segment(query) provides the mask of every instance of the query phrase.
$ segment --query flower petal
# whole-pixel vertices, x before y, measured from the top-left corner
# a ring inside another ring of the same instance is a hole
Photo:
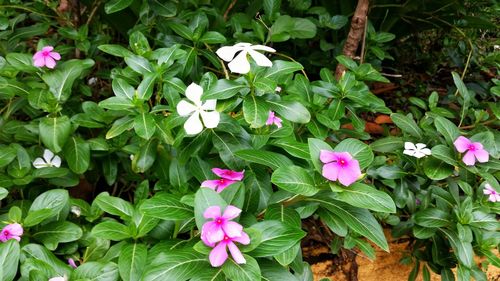
[[[462,161],[467,165],[469,166],[473,166],[475,163],[475,156],[473,152],[472,151],[468,151],[463,157]]]
[[[17,223],[13,223],[15,224],[10,224],[4,227],[4,230],[8,230],[9,231],[11,235],[15,236],[19,236],[23,235],[23,229],[21,225]]]
[[[249,50],[249,53],[252,58],[253,58],[257,65],[264,67],[272,67],[272,61],[270,60],[264,55],[258,52],[251,50]]]
[[[218,267],[222,265],[227,260],[228,256],[226,249],[226,243],[221,242],[216,246],[213,248],[209,255],[209,259],[212,266],[214,267]]]
[[[462,153],[469,149],[469,144],[470,146],[471,142],[469,139],[462,136],[460,136],[454,141],[454,145],[458,152]]]
[[[273,111],[269,111],[269,115],[267,120],[266,121],[266,125],[272,125],[274,122],[275,113]]]
[[[322,171],[322,175],[326,178],[332,181],[336,181],[338,177],[340,170],[340,166],[336,163],[329,163],[324,165]]]
[[[430,149],[428,148],[424,148],[419,151],[425,155],[431,155],[432,153]]]
[[[217,218],[221,216],[221,211],[220,206],[209,206],[204,212],[203,216],[207,219],[211,218],[215,220]]]
[[[321,150],[320,153],[320,158],[321,162],[325,163],[329,163],[337,160],[338,158],[337,152],[335,152],[327,150]]]
[[[32,58],[34,61],[39,59],[43,59],[44,58],[43,53],[42,51],[39,51],[35,53]]]
[[[406,149],[403,151],[403,155],[404,154],[411,156],[415,156],[416,150]]]
[[[204,110],[216,110],[216,104],[217,100],[213,99],[209,100],[208,100],[200,107]]]
[[[45,63],[46,67],[51,68],[49,69],[53,69],[56,65],[56,61],[53,58],[49,56],[50,57],[45,57]]]
[[[473,142],[472,144],[475,148],[475,150],[480,150],[484,148],[482,144],[479,142]]]
[[[219,183],[219,185],[217,191],[219,193],[221,192],[226,188],[232,184],[236,182],[236,181],[233,180],[221,179]]]
[[[201,101],[201,97],[203,93],[203,88],[195,83],[193,82],[186,88],[186,92],[185,93],[187,98],[192,101],[197,106],[201,106],[202,102]]]
[[[254,45],[250,47],[250,49],[255,50],[260,50],[270,52],[276,52],[276,50],[270,47],[263,45]]]
[[[241,236],[243,228],[239,223],[231,221],[226,221],[222,226],[222,228],[224,232],[228,237],[232,238]]]
[[[418,150],[414,152],[413,156],[417,158],[421,158],[427,155],[423,153],[421,153],[423,152]]]
[[[216,54],[222,59],[227,62],[230,62],[234,57],[237,52],[243,50],[243,48],[242,47],[232,46],[226,46],[219,48],[216,52]]]
[[[248,245],[250,242],[250,238],[247,233],[246,233],[242,231],[242,235],[241,236],[232,238],[232,240],[244,245]]]
[[[186,116],[190,114],[196,110],[196,106],[184,100],[181,100],[177,105],[177,111],[180,116]]]
[[[238,248],[233,242],[231,242],[227,244],[232,257],[236,263],[241,264],[245,264],[246,262],[246,261],[240,250]]]
[[[241,51],[228,65],[229,69],[234,73],[245,74],[249,72],[250,70],[250,65],[246,57],[247,53],[246,51]]]
[[[51,162],[52,166],[59,168],[61,165],[61,159],[60,157],[56,155],[52,160]]]
[[[60,54],[57,52],[50,52],[49,55],[55,60],[60,60],[61,58]]]
[[[414,144],[410,142],[405,142],[404,144],[404,148],[407,150],[415,150],[417,149],[415,145],[416,144]]]
[[[200,111],[201,117],[206,128],[216,128],[218,125],[220,121],[220,113],[216,111],[209,111],[211,112],[205,111]]]
[[[45,66],[45,59],[43,57],[39,57],[39,58],[34,59],[34,61],[33,65],[37,67],[41,67]]]
[[[242,210],[234,206],[230,205],[228,205],[224,211],[222,217],[228,220],[231,220],[239,216]]]
[[[219,185],[220,180],[206,180],[201,183],[201,187],[204,187],[209,188],[213,190],[215,190]]]
[[[361,175],[361,172],[358,161],[355,159],[351,159],[353,160],[350,160],[347,166],[342,167],[342,168],[339,173],[338,178],[339,182],[345,186],[348,186],[357,181]]]
[[[36,158],[33,163],[33,165],[36,169],[45,168],[43,167],[48,167],[47,163],[41,158]]]
[[[198,112],[194,112],[188,119],[185,123],[184,126],[184,128],[187,134],[192,135],[194,135],[200,133],[203,129],[203,125],[199,117],[199,113]]]
[[[475,156],[480,163],[484,163],[489,161],[489,155],[487,151],[483,149],[478,149],[473,152]]]
[[[282,126],[282,119],[278,117],[274,117],[274,124],[279,128],[283,127]]]
[[[48,149],[45,149],[44,152],[43,156],[44,160],[48,163],[50,163],[54,157],[54,153]]]
[[[420,143],[418,143],[415,145],[417,150],[420,150],[426,147],[426,144]]]
[[[54,49],[53,46],[46,46],[44,47],[43,47],[41,51],[44,52],[50,52]]]

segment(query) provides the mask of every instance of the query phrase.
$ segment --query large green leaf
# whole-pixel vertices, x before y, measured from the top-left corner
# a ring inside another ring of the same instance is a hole
[[[436,128],[437,131],[442,135],[443,135],[448,144],[452,145],[454,141],[460,136],[460,132],[458,128],[454,123],[443,117],[439,116],[434,119],[434,124]]]
[[[265,125],[266,122],[269,115],[269,109],[267,104],[259,97],[252,95],[248,95],[243,102],[243,111],[244,117],[246,122],[250,124],[251,128],[259,128]]]
[[[296,101],[283,101],[285,100],[277,101],[273,101],[269,100],[265,102],[267,102],[270,108],[278,113],[282,117],[292,122],[301,123],[305,124],[309,122],[311,118],[310,114],[306,107],[300,103]]]
[[[88,143],[78,137],[71,137],[66,143],[63,150],[64,155],[69,167],[74,173],[79,174],[83,174],[88,169],[90,162],[90,147]]]
[[[145,215],[158,218],[165,220],[182,220],[191,218],[193,215],[193,210],[191,207],[180,202],[180,197],[176,195],[172,194],[164,193],[159,193],[150,199],[148,199],[141,205],[140,209]]]
[[[132,4],[133,0],[111,0],[106,3],[104,8],[106,13],[109,14],[117,12],[122,10],[126,8]]]
[[[202,100],[217,99],[227,99],[235,95],[242,90],[247,88],[247,86],[243,84],[237,82],[233,80],[220,79],[215,82],[209,90],[202,95]]]
[[[138,136],[147,140],[148,140],[154,135],[156,127],[156,123],[154,117],[150,113],[144,112],[135,117],[134,122],[134,129]]]
[[[278,80],[282,77],[303,69],[303,67],[300,63],[280,60],[274,60],[273,63],[272,67],[268,68],[265,73],[264,71],[263,77],[266,78],[273,80]]]
[[[191,249],[177,249],[174,251],[169,251],[168,253],[164,253],[158,261],[147,267],[142,280],[145,281],[186,280],[196,276],[200,274],[207,264],[207,259],[206,255],[200,254]]]
[[[2,167],[6,166],[16,158],[16,150],[12,147],[10,146],[0,145],[0,167]]]
[[[269,144],[279,147],[283,149],[291,155],[302,159],[309,160],[310,158],[308,144],[299,142],[291,138],[276,138],[278,139],[273,139]]]
[[[474,252],[472,246],[470,242],[461,241],[458,237],[456,233],[448,229],[442,228],[439,230],[442,231],[448,239],[460,263],[468,268],[470,268],[475,265],[474,260]]]
[[[117,97],[125,99],[131,100],[134,98],[135,92],[135,88],[130,85],[125,80],[120,78],[117,78],[112,80],[112,88],[115,95]]]
[[[392,113],[391,116],[392,121],[404,132],[409,134],[419,139],[423,139],[423,134],[422,130],[418,127],[417,123],[412,118],[402,114],[396,113]]]
[[[270,181],[282,189],[293,193],[307,196],[311,196],[317,193],[320,190],[316,187],[310,172],[303,168],[296,166],[291,165],[287,166],[282,166],[273,172],[272,177]]]
[[[129,243],[122,246],[119,257],[118,262],[118,267],[121,278],[125,281],[140,281],[144,270],[146,268],[147,256],[147,249],[146,245],[142,244],[134,243]]]
[[[24,221],[24,226],[32,226],[37,224],[43,221],[48,218],[53,217],[57,215],[66,207],[69,202],[69,195],[67,190],[61,189],[54,189],[45,192],[39,195],[33,202]]]
[[[204,222],[205,222],[205,218],[203,216],[204,211],[209,207],[214,206],[219,206],[222,212],[226,208],[227,204],[221,196],[215,191],[208,188],[200,188],[195,195],[194,206],[195,218],[198,229],[201,229]]]
[[[38,229],[38,231],[32,235],[33,238],[39,241],[45,245],[49,250],[54,251],[57,247],[59,243],[65,243],[75,241],[81,238],[83,233],[81,228],[75,224],[67,221],[57,221],[45,225]]]
[[[273,152],[268,151],[248,149],[249,150],[241,150],[236,152],[235,155],[240,158],[247,161],[264,165],[269,167],[275,170],[279,168],[288,166],[293,165],[293,162],[285,156],[281,154]]]
[[[421,226],[433,228],[448,226],[451,223],[449,214],[441,210],[434,208],[428,208],[417,212],[414,216],[415,223]]]
[[[279,221],[273,220],[266,220],[255,224],[250,228],[262,232],[261,242],[258,247],[251,252],[252,257],[263,257],[274,256],[283,252],[292,247],[304,237],[305,233],[300,228],[288,226]]]
[[[6,242],[0,244],[0,279],[4,281],[10,281],[14,280],[15,276],[16,276],[18,267],[20,254],[20,249],[19,244],[15,239],[11,239]]]
[[[334,151],[339,152],[349,152],[352,157],[358,160],[360,168],[363,169],[368,167],[374,159],[374,155],[370,147],[366,144],[359,140],[350,138],[344,140],[334,147]]]
[[[42,78],[49,87],[50,90],[59,102],[64,102],[68,99],[72,92],[71,90],[74,82],[83,74],[83,72],[90,68],[94,65],[94,61],[90,59],[78,60],[74,59],[65,62],[59,67],[54,71],[48,72],[42,75]]]
[[[72,131],[71,123],[68,117],[64,115],[60,117],[54,118],[48,117],[44,117],[40,120],[39,127],[39,132],[41,140],[45,146],[51,150],[52,152],[57,153],[61,151],[63,146],[65,145]]]
[[[103,211],[107,213],[112,215],[117,216],[125,220],[130,219],[133,215],[134,209],[131,203],[123,199],[116,197],[111,196],[106,192],[102,192],[95,198],[94,203]]]
[[[245,281],[250,281],[261,280],[261,274],[259,266],[256,260],[252,257],[247,255],[243,255],[246,261],[244,264],[240,264],[236,263],[233,259],[228,259],[221,268],[228,279],[232,280]]]
[[[388,252],[389,250],[388,244],[385,238],[382,228],[373,216],[368,210],[354,207],[340,201],[330,198],[329,195],[320,194],[306,200],[320,203],[322,207],[333,213],[346,222],[347,226],[355,232],[367,238],[384,250]]]
[[[128,227],[120,223],[113,221],[105,221],[94,226],[92,230],[92,235],[93,235],[99,238],[107,239],[115,241],[120,241],[132,237],[132,236]]]
[[[454,167],[444,162],[433,157],[426,157],[423,167],[424,173],[431,179],[436,180],[440,180],[444,179],[448,177],[453,173],[454,169]]]
[[[396,213],[396,208],[395,204],[390,196],[386,193],[378,190],[368,185],[361,183],[355,183],[346,188],[345,188],[343,192],[337,193],[336,199],[348,203],[353,206],[363,208],[369,209],[378,212]]]
[[[86,262],[81,265],[71,274],[71,278],[77,280],[107,281],[117,281],[119,278],[118,268],[116,264],[112,262],[96,262],[92,261],[90,262]]]
[[[53,253],[43,246],[38,244],[27,244],[22,247],[22,255],[27,258],[31,258],[42,261],[51,266],[53,270],[57,272],[58,276],[70,276],[71,272],[71,267],[67,263],[62,261],[53,254]],[[4,252],[0,251],[0,255]]]

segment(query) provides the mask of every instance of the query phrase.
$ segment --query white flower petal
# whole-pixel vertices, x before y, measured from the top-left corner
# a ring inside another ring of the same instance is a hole
[[[204,110],[215,110],[216,108],[216,104],[217,100],[213,99],[209,100],[208,100],[200,107]]]
[[[46,162],[46,163],[50,163],[53,157],[54,157],[54,153],[47,149],[45,149],[44,152],[43,157]]]
[[[236,44],[232,47],[237,47],[243,49],[251,46],[251,43],[243,42],[241,42]]]
[[[52,160],[51,163],[52,165],[58,168],[61,166],[61,159],[60,157],[56,155]]]
[[[245,51],[241,51],[228,65],[229,69],[234,73],[245,74],[249,72],[250,70],[250,65],[247,59],[247,52]]]
[[[220,113],[216,111],[207,112],[205,111],[201,111],[200,113],[204,124],[206,128],[216,128],[220,121]]]
[[[270,47],[263,45],[253,45],[255,46],[251,46],[250,49],[256,50],[260,50],[270,52],[276,52],[276,50]]]
[[[37,169],[43,168],[48,166],[46,162],[41,158],[36,158],[33,163],[33,166]]]
[[[426,144],[421,143],[417,143],[416,146],[416,147],[418,150],[422,149],[426,147]]]
[[[187,120],[184,125],[184,128],[187,134],[194,135],[200,133],[203,129],[203,125],[201,122],[198,112],[194,112]]]
[[[416,151],[413,156],[417,158],[421,158],[427,155],[425,155],[425,154],[420,151]]]
[[[251,50],[249,50],[249,52],[250,56],[254,59],[257,64],[257,65],[265,67],[271,67],[272,65],[272,61],[271,61],[264,55],[258,52]]]
[[[203,93],[203,88],[195,83],[191,83],[187,88],[185,93],[188,99],[192,101],[196,106],[201,106],[201,97]]]
[[[227,46],[219,48],[216,52],[217,55],[222,59],[227,62],[229,62],[233,59],[237,52],[243,50],[243,48],[235,45],[236,46]]]
[[[431,155],[431,150],[428,148],[424,148],[420,150],[420,152],[426,155]]]
[[[403,153],[404,154],[411,156],[414,156],[415,154],[415,150],[404,150]]]
[[[405,142],[404,144],[404,148],[407,149],[417,150],[416,149],[416,148],[415,144],[414,144],[410,142]]]
[[[177,111],[180,116],[186,116],[190,114],[196,110],[196,106],[184,100],[181,100],[177,105]]]

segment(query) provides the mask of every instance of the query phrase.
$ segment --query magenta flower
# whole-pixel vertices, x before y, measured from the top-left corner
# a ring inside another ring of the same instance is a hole
[[[282,119],[278,117],[275,116],[275,112],[271,111],[270,110],[268,118],[266,122],[266,125],[275,125],[279,128],[283,127],[282,126]]]
[[[68,261],[68,263],[71,267],[76,269],[77,267],[77,266],[75,262],[72,258],[69,258]]]
[[[228,237],[230,236],[225,235],[218,245],[213,248],[209,255],[210,264],[214,267],[218,267],[222,265],[227,260],[228,256],[227,252],[226,247],[229,248],[232,257],[236,263],[241,264],[247,263],[245,259],[241,252],[234,242],[237,242],[241,244],[247,245],[251,242],[248,234],[242,231],[241,236],[232,238]]]
[[[201,236],[202,241],[207,245],[213,247],[218,242],[223,240],[225,236],[232,238],[239,237],[242,235],[242,231],[243,227],[239,224],[230,220],[238,217],[242,210],[232,205],[228,205],[221,217],[221,211],[219,206],[212,206],[207,208],[204,213],[204,217],[207,219],[211,218],[213,221],[206,222],[202,227]]]
[[[212,172],[218,176],[222,178],[214,180],[206,180],[202,182],[201,187],[206,187],[215,190],[219,193],[227,187],[232,184],[243,179],[244,175],[244,170],[240,172],[230,170],[226,169],[214,168],[213,167]]]
[[[472,142],[467,138],[460,136],[454,141],[454,145],[457,150],[461,153],[467,151],[464,156],[462,160],[466,165],[471,166],[475,164],[476,159],[481,163],[486,163],[489,159],[489,155],[487,151],[483,149],[483,145],[479,142]]]
[[[5,242],[10,239],[14,239],[18,241],[20,241],[23,234],[23,229],[21,225],[17,223],[13,223],[15,224],[10,224],[4,227],[0,233],[0,240],[1,242]]]
[[[60,60],[61,58],[60,54],[54,51],[52,46],[44,46],[41,51],[36,52],[33,57],[34,66],[38,67],[42,67],[45,66],[51,69],[53,69],[54,68],[56,64],[56,60]]]
[[[494,202],[500,202],[500,193],[495,190],[490,184],[486,183],[483,192],[484,194],[489,196],[488,199],[489,201]]]
[[[361,175],[361,172],[358,161],[351,156],[348,152],[334,152],[326,150],[320,150],[320,158],[321,162],[325,163],[322,170],[322,175],[326,178],[332,181],[338,181],[345,186],[348,186],[355,182]]]

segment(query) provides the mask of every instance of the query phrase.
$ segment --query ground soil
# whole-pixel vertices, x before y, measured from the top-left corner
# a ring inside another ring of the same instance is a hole
[[[409,254],[407,247],[407,242],[396,241],[386,232],[390,248],[390,254],[380,249],[376,249],[376,259],[372,261],[365,257],[360,253],[352,251],[348,252],[344,251],[340,256],[332,255],[329,248],[325,246],[307,247],[303,247],[304,257],[310,261],[314,277],[314,281],[318,281],[324,278],[329,278],[333,281],[403,281],[407,280],[409,274],[412,269],[412,265],[404,265],[400,263],[402,257]],[[487,270],[488,281],[500,281],[500,268],[490,265]],[[431,273],[431,281],[437,281],[441,280],[439,275]],[[423,281],[420,273],[416,281]],[[350,258],[350,253],[354,257]]]

